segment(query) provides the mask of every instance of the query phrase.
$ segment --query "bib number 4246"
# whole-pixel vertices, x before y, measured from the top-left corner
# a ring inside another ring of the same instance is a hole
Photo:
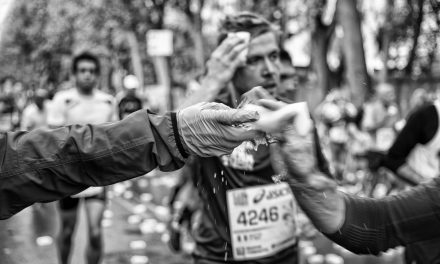
[[[253,210],[255,209],[241,211],[238,215],[237,220],[237,224],[239,224],[245,226],[256,226],[262,223],[276,222],[279,218],[278,208],[277,206],[273,206],[268,208],[263,208],[260,210]]]

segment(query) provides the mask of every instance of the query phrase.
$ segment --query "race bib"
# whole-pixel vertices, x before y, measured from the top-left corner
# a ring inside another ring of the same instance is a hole
[[[395,139],[395,135],[396,137],[394,130],[391,128],[381,128],[377,130],[376,135],[376,148],[379,150],[387,151],[392,145]]]
[[[235,260],[246,260],[267,257],[273,255],[282,250],[296,243],[296,204],[290,188],[286,183],[280,183],[230,190],[227,193],[227,200],[233,255]]]

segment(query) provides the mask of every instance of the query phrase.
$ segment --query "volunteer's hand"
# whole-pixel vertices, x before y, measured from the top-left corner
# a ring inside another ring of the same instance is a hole
[[[300,135],[293,130],[289,130],[284,133],[284,141],[282,144],[281,151],[287,171],[287,175],[283,180],[287,182],[291,188],[300,206],[318,229],[322,232],[330,234],[334,233],[341,227],[345,220],[345,205],[343,195],[338,191],[336,182],[329,178],[319,171],[315,147],[314,137],[312,133],[305,135]]]
[[[217,82],[220,87],[225,87],[227,83],[231,80],[237,68],[246,62],[239,56],[241,52],[247,48],[247,45],[243,39],[233,35],[227,37],[214,51],[211,55],[207,63],[207,73],[206,78],[210,79]]]
[[[240,109],[233,109],[225,105],[217,103],[200,103],[180,110],[177,114],[177,119],[180,136],[183,138],[183,142],[190,153],[203,157],[214,156],[219,156],[231,153],[235,147],[239,145],[244,141],[253,139],[257,137],[261,137],[262,132],[243,127],[233,126],[258,120],[259,116],[257,112]]]

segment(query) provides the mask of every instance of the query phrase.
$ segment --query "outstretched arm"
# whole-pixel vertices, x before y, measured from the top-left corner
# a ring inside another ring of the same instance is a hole
[[[313,141],[310,136],[301,137],[294,133],[288,133],[283,148],[284,159],[290,176],[287,180],[291,187],[299,204],[317,228],[335,242],[355,253],[362,254],[377,254],[395,246],[431,239],[440,236],[440,183],[440,178],[427,184],[399,194],[381,199],[361,198],[338,191],[336,183],[317,170],[316,163],[316,156],[313,149]]]
[[[145,110],[141,110],[118,122],[99,125],[73,125],[52,130],[39,129],[28,132],[12,132],[0,134],[0,219],[7,218],[35,202],[50,202],[79,192],[90,186],[103,186],[130,179],[144,174],[157,167],[164,171],[169,171],[181,168],[187,155],[192,154],[200,156],[216,156],[229,153],[244,140],[249,140],[257,136],[257,132],[231,126],[231,124],[253,121],[258,117],[254,112],[232,109],[220,104],[210,103],[202,103],[184,109],[175,114],[171,113],[161,116],[150,114]]]

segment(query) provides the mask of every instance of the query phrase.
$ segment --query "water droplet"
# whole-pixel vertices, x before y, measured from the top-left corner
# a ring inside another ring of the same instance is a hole
[[[223,176],[224,175],[224,171],[222,169],[221,171],[221,175]]]
[[[216,173],[214,173],[214,178],[216,178]]]
[[[227,251],[225,254],[224,262],[225,261],[226,262],[227,261],[228,253]]]
[[[213,187],[213,192],[215,195],[216,192],[215,187]]]
[[[42,237],[38,237],[36,240],[37,245],[42,247],[43,246],[48,246],[52,244],[53,242],[53,238],[50,236],[40,236]]]

